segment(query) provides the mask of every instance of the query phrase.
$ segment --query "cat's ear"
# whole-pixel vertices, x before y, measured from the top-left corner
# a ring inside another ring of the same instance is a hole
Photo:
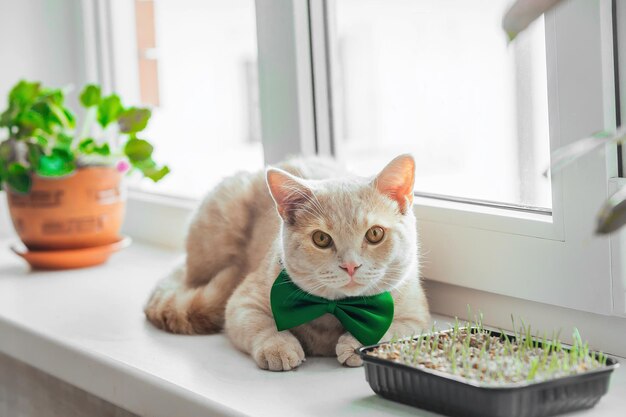
[[[288,173],[280,169],[274,168],[268,168],[266,171],[266,178],[270,193],[275,202],[278,212],[285,222],[293,223],[294,215],[295,211],[311,197],[312,193],[309,187],[304,184],[303,180]]]
[[[408,154],[398,156],[394,159],[377,175],[372,184],[379,192],[387,196],[398,203],[401,213],[404,214],[410,208],[413,201],[413,192],[415,173],[415,162],[412,156]]]

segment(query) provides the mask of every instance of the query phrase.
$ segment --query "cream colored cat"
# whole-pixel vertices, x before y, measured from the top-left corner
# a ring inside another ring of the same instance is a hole
[[[186,265],[181,265],[157,286],[144,310],[147,318],[158,327],[171,332],[185,334],[215,333],[223,329],[236,347],[252,356],[260,368],[277,371],[293,369],[301,364],[306,355],[336,356],[341,364],[358,367],[363,362],[353,351],[361,344],[345,330],[337,319],[329,314],[289,330],[277,331],[270,305],[270,289],[284,265],[293,282],[305,291],[329,300],[391,291],[395,303],[394,321],[383,339],[396,335],[410,335],[429,326],[428,306],[419,280],[416,222],[412,209],[414,161],[408,154],[395,158],[374,180],[348,176],[332,162],[318,159],[293,160],[267,170],[265,174],[239,174],[225,180],[205,198],[192,221],[188,235]]]

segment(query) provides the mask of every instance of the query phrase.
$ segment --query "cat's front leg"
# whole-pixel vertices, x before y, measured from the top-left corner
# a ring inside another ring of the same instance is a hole
[[[289,371],[299,366],[306,359],[303,349],[297,338],[290,331],[277,331],[273,318],[260,311],[250,310],[248,311],[240,311],[235,320],[227,322],[226,331],[233,344],[246,353],[250,354],[260,368],[275,371]]]
[[[272,371],[289,371],[299,366],[305,359],[305,355],[302,346],[295,336],[288,331],[284,331],[278,332],[274,329],[267,329],[269,334],[263,337],[259,337],[252,342],[251,355],[260,368]]]
[[[249,282],[241,285],[235,292],[227,304],[226,311],[225,331],[232,342],[236,347],[246,353],[250,354],[260,368],[275,371],[286,371],[294,369],[304,361],[305,355],[299,340],[289,331],[278,331],[268,305],[268,301],[260,297],[263,291],[254,291],[254,288],[248,288]]]
[[[362,360],[355,350],[363,345],[357,340],[349,333],[345,333],[339,337],[338,342],[336,346],[336,352],[338,361],[343,365],[351,367],[357,367],[363,364]]]

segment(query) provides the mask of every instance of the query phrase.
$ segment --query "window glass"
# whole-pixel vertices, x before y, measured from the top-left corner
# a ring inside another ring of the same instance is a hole
[[[373,172],[396,154],[410,152],[415,156],[417,165],[416,191],[420,192],[548,209],[552,207],[550,181],[541,175],[550,160],[545,39],[543,18],[537,21],[513,43],[509,44],[501,28],[501,19],[509,1],[499,0],[331,0],[329,10],[334,140],[337,155],[354,170],[364,174]]]
[[[147,180],[141,180],[138,185],[144,189],[177,196],[199,197],[224,176],[243,169],[257,169],[263,167],[263,152],[261,143],[258,105],[256,29],[254,0],[135,0],[135,14],[137,49],[138,96],[143,104],[153,106],[153,118],[145,135],[155,144],[155,159],[170,166],[171,174],[155,185]]]

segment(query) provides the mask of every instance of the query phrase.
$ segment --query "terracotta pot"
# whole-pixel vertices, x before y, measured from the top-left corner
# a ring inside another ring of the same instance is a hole
[[[24,194],[11,191],[7,192],[9,210],[15,229],[23,243],[31,250],[50,250],[83,248],[110,244],[120,240],[119,232],[123,221],[125,208],[125,194],[122,189],[122,174],[112,167],[91,167],[79,169],[69,176],[60,178],[48,178],[34,175],[31,192]]]

